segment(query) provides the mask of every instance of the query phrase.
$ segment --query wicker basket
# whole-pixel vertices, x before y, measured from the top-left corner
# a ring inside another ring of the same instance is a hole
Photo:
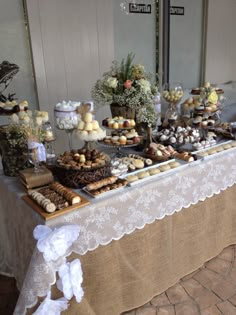
[[[111,176],[111,167],[110,162],[104,166],[94,169],[87,170],[83,170],[65,169],[65,168],[58,165],[55,165],[51,170],[60,183],[68,187],[75,188],[81,188],[90,183],[92,183],[100,180],[106,177]]]
[[[128,119],[135,119],[136,112],[135,109],[126,106],[122,106],[118,104],[114,103],[113,102],[110,106],[112,117],[116,117],[121,116]]]

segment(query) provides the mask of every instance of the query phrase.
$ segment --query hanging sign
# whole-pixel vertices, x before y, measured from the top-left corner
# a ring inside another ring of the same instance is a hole
[[[141,4],[133,3],[129,3],[129,13],[133,13],[146,14],[151,14],[151,4]]]
[[[175,6],[171,6],[170,9],[170,14],[173,15],[184,15],[184,7]]]

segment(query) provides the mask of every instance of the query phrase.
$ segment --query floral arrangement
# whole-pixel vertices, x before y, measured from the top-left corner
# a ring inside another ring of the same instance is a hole
[[[156,122],[157,118],[157,114],[153,105],[151,104],[152,105],[148,105],[145,107],[140,108],[140,109],[137,113],[137,122],[143,123],[144,124],[148,127],[150,128],[154,126]]]
[[[219,99],[217,94],[215,88],[212,87],[209,82],[206,82],[204,86],[200,88],[200,96],[203,100],[206,106],[209,103],[215,105],[217,105]]]
[[[151,82],[152,78],[151,74],[146,73],[143,65],[139,64],[133,64],[134,54],[130,53],[127,58],[122,60],[121,63],[113,61],[110,71],[104,73],[101,79],[98,80],[92,90],[92,97],[96,104],[103,105],[109,105],[113,103],[119,104],[121,106],[126,106],[138,110],[139,108],[153,104],[153,98],[157,92],[157,88],[154,83]]]

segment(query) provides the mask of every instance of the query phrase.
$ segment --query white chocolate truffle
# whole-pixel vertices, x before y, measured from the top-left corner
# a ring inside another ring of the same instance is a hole
[[[84,121],[80,121],[78,125],[78,129],[81,130],[83,130],[85,126],[85,125]]]
[[[176,138],[174,137],[170,137],[169,141],[170,139],[170,143],[173,143],[171,144],[176,143]]]
[[[87,122],[86,124],[85,122],[85,127],[83,128],[87,131],[89,131],[93,130],[93,126],[91,122]]]
[[[99,124],[97,120],[93,120],[92,122],[93,130],[99,129]]]
[[[93,117],[91,113],[89,112],[87,113],[85,113],[83,117],[83,121],[87,123],[91,123],[93,119]]]
[[[161,141],[165,141],[169,138],[165,135],[162,135],[160,138]]]

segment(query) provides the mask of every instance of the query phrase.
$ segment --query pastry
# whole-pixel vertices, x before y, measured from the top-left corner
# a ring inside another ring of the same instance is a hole
[[[130,175],[126,177],[127,181],[129,182],[133,182],[138,180],[139,179],[137,175]]]
[[[198,155],[202,157],[204,157],[208,156],[208,152],[206,151],[202,151],[204,152],[199,152]]]
[[[153,161],[150,159],[145,159],[145,163],[148,167],[149,166],[153,164]]]
[[[65,187],[57,182],[53,182],[49,187],[53,190],[60,194],[62,196],[72,205],[80,202],[81,200],[81,198],[73,191]]]
[[[91,113],[89,112],[88,112],[84,114],[83,117],[83,121],[87,123],[91,123],[93,119],[93,117]]]
[[[219,146],[214,149],[218,152],[220,152],[224,151],[224,148],[222,146]]]
[[[141,169],[144,168],[144,162],[142,160],[138,159],[133,159],[132,163],[137,169]]]
[[[181,165],[180,164],[180,163],[176,161],[172,162],[170,162],[169,165],[171,168],[175,168]]]
[[[86,185],[86,189],[89,191],[94,190],[96,190],[100,188],[109,184],[112,184],[116,182],[117,181],[117,177],[115,176],[112,176],[108,177],[94,183],[93,183]]]
[[[127,138],[125,136],[121,136],[119,139],[119,141],[121,145],[125,145],[127,141]]]
[[[153,168],[149,170],[149,174],[152,175],[153,175],[157,174],[161,172],[159,168]]]
[[[224,150],[225,150],[229,149],[233,146],[229,144],[224,144],[226,145],[223,145]]]
[[[208,152],[209,155],[212,155],[217,153],[216,149],[209,149]]]
[[[232,141],[234,142],[231,142],[231,147],[236,147],[236,141]]]
[[[159,168],[161,172],[167,171],[168,170],[172,168],[167,164],[164,165],[160,166]]]
[[[150,176],[149,172],[145,171],[138,173],[138,178],[141,179],[145,178],[146,177]]]

